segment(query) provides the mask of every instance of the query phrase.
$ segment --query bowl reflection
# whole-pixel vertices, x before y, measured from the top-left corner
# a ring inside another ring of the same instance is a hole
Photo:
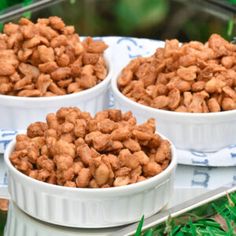
[[[10,202],[9,207],[8,213],[7,220],[4,232],[4,236],[65,236],[92,235],[101,235],[112,235],[112,231],[113,232],[120,229],[122,227],[117,227],[106,229],[81,229],[77,228],[65,227],[50,224],[37,220],[26,214],[22,211],[12,202]]]

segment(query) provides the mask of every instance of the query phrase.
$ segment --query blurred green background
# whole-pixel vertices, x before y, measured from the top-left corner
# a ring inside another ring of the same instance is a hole
[[[76,26],[77,31],[81,35],[101,36],[116,35],[142,37],[157,39],[177,38],[181,41],[197,40],[204,41],[208,39],[209,35],[216,32],[228,39],[231,40],[234,34],[234,23],[235,19],[234,15],[236,11],[233,4],[235,0],[228,0],[212,1],[220,4],[224,6],[216,7],[207,3],[209,1],[191,0],[180,0],[176,1],[172,0],[68,0],[66,1],[51,1],[55,4],[43,8],[43,7],[28,11],[21,14],[35,21],[38,17],[47,17],[53,15],[57,15],[63,18],[67,24],[72,24]],[[23,1],[15,0],[0,0],[0,15],[3,19],[0,22],[10,21],[14,21],[18,19],[20,15],[4,19],[4,10],[9,6],[13,7],[8,11],[33,4],[40,1],[27,0]],[[224,5],[228,6],[229,9],[225,8]]]

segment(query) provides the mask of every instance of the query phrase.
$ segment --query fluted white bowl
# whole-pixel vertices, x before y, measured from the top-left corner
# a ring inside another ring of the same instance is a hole
[[[108,108],[109,100],[109,88],[110,82],[113,72],[113,67],[111,61],[111,55],[110,48],[108,48],[104,55],[108,69],[108,73],[105,79],[101,82],[93,87],[86,90],[81,91],[77,93],[58,96],[48,97],[23,97],[3,95],[0,94],[0,129],[19,130],[25,130],[30,123],[37,121],[43,121],[48,113],[55,112],[61,107],[65,107],[74,106],[79,107],[81,110],[89,112],[93,115],[97,112]]]
[[[118,87],[117,82],[120,72],[119,74],[114,75],[111,82],[111,87],[114,98],[115,108],[125,111],[131,110],[139,122],[141,123],[151,117],[156,119],[158,130],[169,139],[172,141],[176,148],[195,151],[214,152],[219,150],[227,146],[236,144],[236,110],[210,113],[193,113],[169,111],[158,109],[143,105],[132,100],[122,94]]]
[[[123,225],[138,221],[144,213],[145,218],[156,213],[166,206],[170,199],[173,188],[173,181],[175,168],[177,164],[176,152],[172,143],[171,150],[172,158],[170,164],[163,172],[147,180],[137,183],[125,186],[99,189],[79,188],[74,188],[55,185],[39,181],[25,175],[16,169],[9,160],[9,158],[15,146],[15,138],[8,146],[5,152],[4,157],[8,172],[8,187],[11,198],[19,208],[28,214],[38,219],[46,222],[64,226],[87,228],[102,228]]]

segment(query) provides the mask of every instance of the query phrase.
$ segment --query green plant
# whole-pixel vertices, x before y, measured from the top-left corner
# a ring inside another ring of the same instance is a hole
[[[144,221],[144,217],[143,216],[136,231],[135,236],[196,236],[236,236],[236,192],[226,196],[227,200],[223,202],[211,203],[210,207],[216,211],[210,217],[206,211],[205,217],[194,215],[189,214],[188,218],[184,222],[181,223],[177,220],[170,217],[168,219],[165,223],[165,227],[155,226],[149,229],[144,232],[143,233],[141,229]]]

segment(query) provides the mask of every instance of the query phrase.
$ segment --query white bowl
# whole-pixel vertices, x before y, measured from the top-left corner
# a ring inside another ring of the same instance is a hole
[[[111,53],[109,47],[105,53],[105,59],[107,64],[108,70],[108,74],[106,78],[101,82],[95,86],[91,88],[77,93],[65,95],[50,97],[33,97],[35,98],[12,96],[4,95],[0,95],[0,128],[4,129],[15,130],[19,129],[24,131],[30,123],[37,121],[43,121],[48,113],[55,112],[62,107],[77,106],[83,111],[89,112],[93,115],[97,112],[108,108],[109,100],[109,86],[110,82],[113,72],[111,60]]]
[[[15,138],[8,146],[5,152],[4,157],[8,172],[8,187],[11,198],[16,204],[21,209],[28,214],[36,218],[46,222],[64,226],[87,228],[102,228],[122,225],[134,222],[139,220],[143,214],[148,217],[158,212],[169,202],[173,188],[174,171],[177,164],[176,152],[172,143],[171,145],[172,159],[168,167],[161,173],[147,180],[137,183],[125,186],[99,189],[72,188],[50,184],[36,180],[30,177],[25,175],[16,169],[11,163],[9,159],[11,153],[15,148]]]
[[[124,111],[131,110],[134,115],[137,119],[137,121],[141,123],[151,117],[155,118],[157,123],[158,131],[164,135],[173,142],[176,148],[196,151],[215,152],[227,146],[236,144],[236,110],[211,113],[198,113],[176,112],[158,109],[143,105],[133,101],[120,92],[117,85],[117,80],[120,74],[116,74],[111,81],[111,86],[114,97],[115,107]]]

